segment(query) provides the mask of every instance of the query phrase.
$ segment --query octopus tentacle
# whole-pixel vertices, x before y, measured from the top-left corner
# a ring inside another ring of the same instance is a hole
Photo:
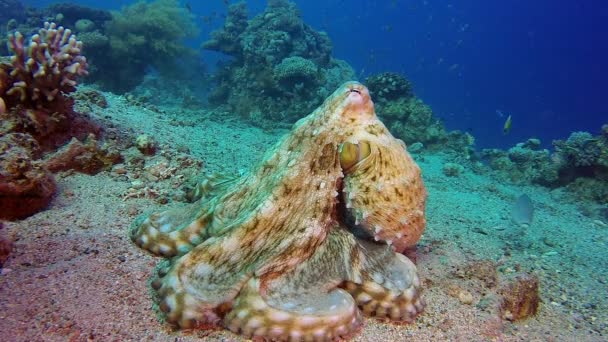
[[[133,223],[130,236],[133,242],[142,248],[156,255],[160,255],[166,257],[171,257],[185,254],[209,237],[206,231],[212,217],[211,204],[201,205],[200,201],[185,207],[168,210],[152,214],[148,216],[142,215]]]
[[[235,304],[224,320],[224,325],[231,330],[249,337],[259,337],[283,341],[291,340],[296,341],[304,340],[329,341],[351,335],[361,324],[361,315],[353,298],[337,286],[345,279],[358,277],[349,270],[350,254],[343,252],[351,250],[356,253],[357,244],[353,236],[344,228],[336,225],[330,232],[327,238],[318,248],[316,253],[290,271],[279,276],[271,273],[260,274],[250,280],[235,300]]]
[[[256,272],[263,274],[274,274],[294,267],[310,256],[305,250],[293,250],[298,246],[294,238],[287,238],[280,244],[265,238],[262,233],[252,234],[250,230],[259,229],[260,219],[243,223],[242,229],[226,231],[223,235],[210,237],[186,254],[176,259],[168,270],[161,270],[161,278],[154,281],[152,285],[157,291],[160,309],[166,314],[168,322],[184,328],[202,324],[216,324],[220,316],[217,310],[230,304],[247,281]],[[323,241],[320,233],[319,240]]]
[[[393,252],[388,246],[362,240],[358,240],[363,256],[359,267],[363,281],[356,282],[349,280],[341,286],[352,295],[360,309],[368,316],[387,319],[400,322],[412,322],[415,318],[424,308],[425,304],[421,296],[420,282],[415,265],[407,258],[401,254]]]
[[[159,270],[159,277],[152,282],[152,287],[156,290],[160,309],[165,315],[168,322],[183,328],[191,328],[195,326],[207,324],[217,325],[223,315],[222,310],[230,304],[241,288],[252,275],[251,267],[246,263],[239,263],[238,257],[232,257],[222,252],[226,249],[234,248],[236,246],[228,246],[230,237],[213,237],[198,245],[189,253],[175,260],[169,268]]]
[[[229,187],[239,180],[239,176],[235,175],[231,175],[219,173],[212,173],[214,174],[205,175],[202,180],[197,183],[190,194],[191,202],[204,198],[210,198],[219,194],[226,191]]]
[[[328,292],[320,291],[316,292],[300,293],[295,297],[286,298],[275,294],[265,298],[261,295],[260,279],[252,278],[243,289],[235,301],[233,308],[226,316],[224,320],[224,325],[233,332],[241,334],[249,338],[265,338],[275,341],[330,341],[345,337],[353,333],[361,324],[362,319],[360,312],[351,296],[344,290],[337,288]]]

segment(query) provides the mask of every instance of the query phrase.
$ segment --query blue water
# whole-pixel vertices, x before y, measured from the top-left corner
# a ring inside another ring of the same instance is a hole
[[[416,94],[432,107],[436,116],[444,121],[448,128],[470,131],[476,138],[478,147],[507,147],[531,137],[540,138],[547,147],[553,139],[566,138],[571,131],[584,130],[597,133],[603,123],[608,122],[608,110],[605,99],[608,89],[608,1],[597,0],[575,1],[535,0],[482,1],[478,0],[457,1],[403,0],[370,1],[360,0],[301,0],[296,2],[301,9],[305,21],[316,29],[327,31],[334,43],[334,56],[347,60],[362,77],[381,71],[401,71],[414,83]],[[225,13],[226,8],[222,0],[190,1],[193,13],[202,16],[212,12]],[[83,0],[74,3],[115,10],[134,1],[115,0],[103,1]],[[219,18],[210,25],[201,25],[201,33],[194,45],[206,39],[209,32],[222,24],[223,19]],[[248,1],[251,16],[264,9],[265,0]],[[513,128],[507,136],[501,133],[506,114],[513,116]],[[53,1],[24,1],[39,8]]]

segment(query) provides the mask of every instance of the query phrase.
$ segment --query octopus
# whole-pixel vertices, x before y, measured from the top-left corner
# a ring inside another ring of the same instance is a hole
[[[393,137],[377,116],[367,88],[360,83],[348,82],[338,89],[314,112],[295,123],[291,131],[266,153],[259,164],[240,177],[213,176],[200,183],[198,200],[184,207],[162,211],[138,218],[131,228],[131,237],[135,244],[153,254],[171,259],[158,268],[158,275],[151,282],[160,310],[168,323],[180,329],[226,328],[247,338],[275,341],[331,341],[351,338],[361,327],[365,316],[401,323],[410,323],[422,312],[424,305],[416,266],[401,252],[416,244],[424,230],[426,192],[419,168],[407,151],[404,142]]]

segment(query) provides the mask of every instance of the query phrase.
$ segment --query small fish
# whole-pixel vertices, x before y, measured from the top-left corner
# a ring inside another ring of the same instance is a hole
[[[187,3],[186,2],[185,7],[189,13],[192,13],[192,8],[190,4],[191,3]]]
[[[523,227],[527,227],[531,225],[533,219],[534,213],[534,205],[532,201],[528,195],[522,193],[517,199],[512,208],[511,214],[511,218],[514,223],[518,225]]]
[[[503,127],[503,134],[506,135],[510,132],[512,125],[512,117],[513,116],[509,115],[506,120]]]

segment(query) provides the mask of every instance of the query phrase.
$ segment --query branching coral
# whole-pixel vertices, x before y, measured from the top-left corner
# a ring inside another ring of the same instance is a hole
[[[23,35],[17,32],[9,36],[9,47],[15,54],[7,61],[0,64],[0,157],[0,219],[17,219],[26,217],[45,207],[55,193],[56,187],[51,170],[73,169],[83,172],[93,173],[118,161],[120,156],[108,149],[98,146],[95,137],[101,130],[96,124],[73,110],[73,99],[66,95],[76,90],[77,78],[87,74],[87,59],[81,54],[83,43],[77,40],[70,30],[48,22],[27,43]],[[52,151],[73,137],[82,139],[88,134],[90,138],[86,144],[75,142],[45,164],[41,159],[44,152]]]
[[[64,93],[69,93],[75,90],[77,77],[87,74],[87,62],[85,57],[81,55],[82,42],[78,41],[71,31],[47,22],[37,35],[32,36],[29,44],[25,45],[24,36],[17,32],[9,36],[9,47],[14,53],[9,64],[0,64],[0,107],[5,109],[19,104],[24,107],[38,109],[52,107],[51,103],[55,102]]]

